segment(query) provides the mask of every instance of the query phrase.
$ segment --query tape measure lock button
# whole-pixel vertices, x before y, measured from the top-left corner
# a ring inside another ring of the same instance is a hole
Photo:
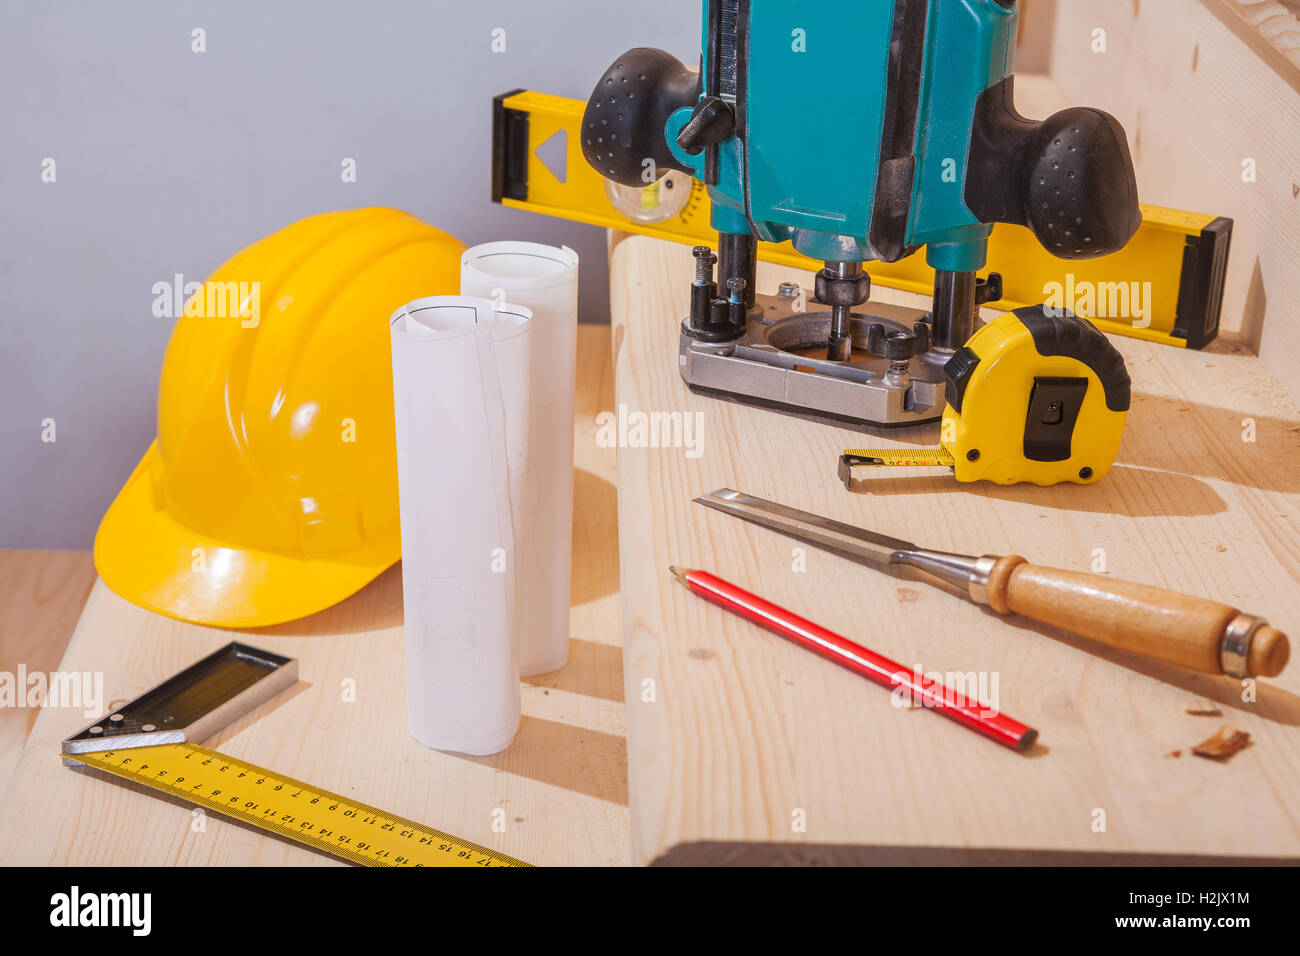
[[[946,381],[945,396],[946,401],[956,412],[960,413],[966,388],[980,361],[980,357],[966,345],[956,350],[944,367],[944,373]]]

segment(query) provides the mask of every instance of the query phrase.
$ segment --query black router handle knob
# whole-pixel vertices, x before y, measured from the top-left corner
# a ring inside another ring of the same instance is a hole
[[[1122,249],[1142,221],[1137,201],[1134,170],[1123,129],[1113,117],[1100,110],[1080,107],[1062,110],[1043,121],[1025,158],[1027,224],[1041,244],[1056,256],[1068,259],[1090,258]]]
[[[1131,238],[1141,222],[1134,169],[1123,128],[1113,116],[1095,108],[1075,107],[1063,110],[1042,121],[1026,120],[1013,106],[1013,77],[1008,77],[985,90],[977,100],[970,143],[964,197],[969,211],[983,222],[1007,222],[1027,226],[1048,252],[1065,259],[1087,259],[1117,251]]]
[[[659,49],[637,48],[627,52],[607,69],[590,96],[582,121],[581,145],[584,156],[593,169],[614,182],[629,186],[646,186],[672,169],[690,174],[692,170],[674,158],[665,135],[665,126],[670,115],[680,108],[694,106],[700,98],[699,74],[689,70],[675,57]]]

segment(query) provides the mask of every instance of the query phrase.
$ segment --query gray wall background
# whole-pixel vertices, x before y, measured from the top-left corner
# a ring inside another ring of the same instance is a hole
[[[0,548],[89,548],[101,515],[154,436],[157,377],[173,321],[152,316],[153,284],[179,274],[198,282],[238,249],[296,219],[326,210],[384,204],[404,209],[472,244],[504,237],[569,244],[582,256],[582,319],[608,320],[604,235],[600,230],[505,209],[489,202],[491,97],[519,86],[583,99],[614,56],[635,45],[660,46],[692,64],[698,57],[698,0],[662,0],[652,6],[607,0],[391,0],[369,3],[334,0],[120,0],[116,2],[6,0],[0,13],[0,502]],[[357,159],[357,183],[340,182],[342,158]],[[206,29],[206,53],[191,52],[191,30]],[[506,52],[491,52],[491,30],[506,29]],[[42,160],[56,161],[57,182],[41,182]],[[43,419],[56,421],[56,442],[41,441]]]

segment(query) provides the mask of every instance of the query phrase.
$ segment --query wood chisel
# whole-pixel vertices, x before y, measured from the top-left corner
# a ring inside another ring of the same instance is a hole
[[[989,606],[1002,615],[1016,614],[1143,656],[1201,672],[1239,677],[1275,676],[1284,669],[1289,657],[1289,638],[1260,617],[1206,599],[1098,575],[1031,565],[1022,556],[971,556],[925,549],[907,542],[725,488],[696,498],[696,502],[864,564],[954,589],[978,605]]]

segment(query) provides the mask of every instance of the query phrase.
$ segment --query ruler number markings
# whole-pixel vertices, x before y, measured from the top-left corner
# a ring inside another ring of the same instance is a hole
[[[205,805],[220,813],[245,820],[264,829],[278,831],[299,843],[316,846],[357,862],[391,866],[422,865],[386,846],[371,843],[364,832],[337,832],[330,817],[339,813],[348,821],[404,841],[414,841],[414,846],[433,849],[476,866],[492,866],[494,856],[480,848],[468,846],[440,831],[383,814],[365,805],[354,805],[290,779],[284,779],[195,745],[163,745],[185,750],[178,758],[195,763],[189,774],[174,774],[165,767],[156,767],[148,761],[147,752],[158,748],[142,748],[134,753],[146,755],[138,759],[132,752],[103,751],[82,758],[181,796],[185,800]],[[282,798],[274,806],[250,798],[260,796],[254,791],[234,792],[221,777],[230,773],[229,782],[243,781],[243,787],[266,788]],[[300,802],[306,807],[321,807],[325,817],[307,817],[284,801]]]

